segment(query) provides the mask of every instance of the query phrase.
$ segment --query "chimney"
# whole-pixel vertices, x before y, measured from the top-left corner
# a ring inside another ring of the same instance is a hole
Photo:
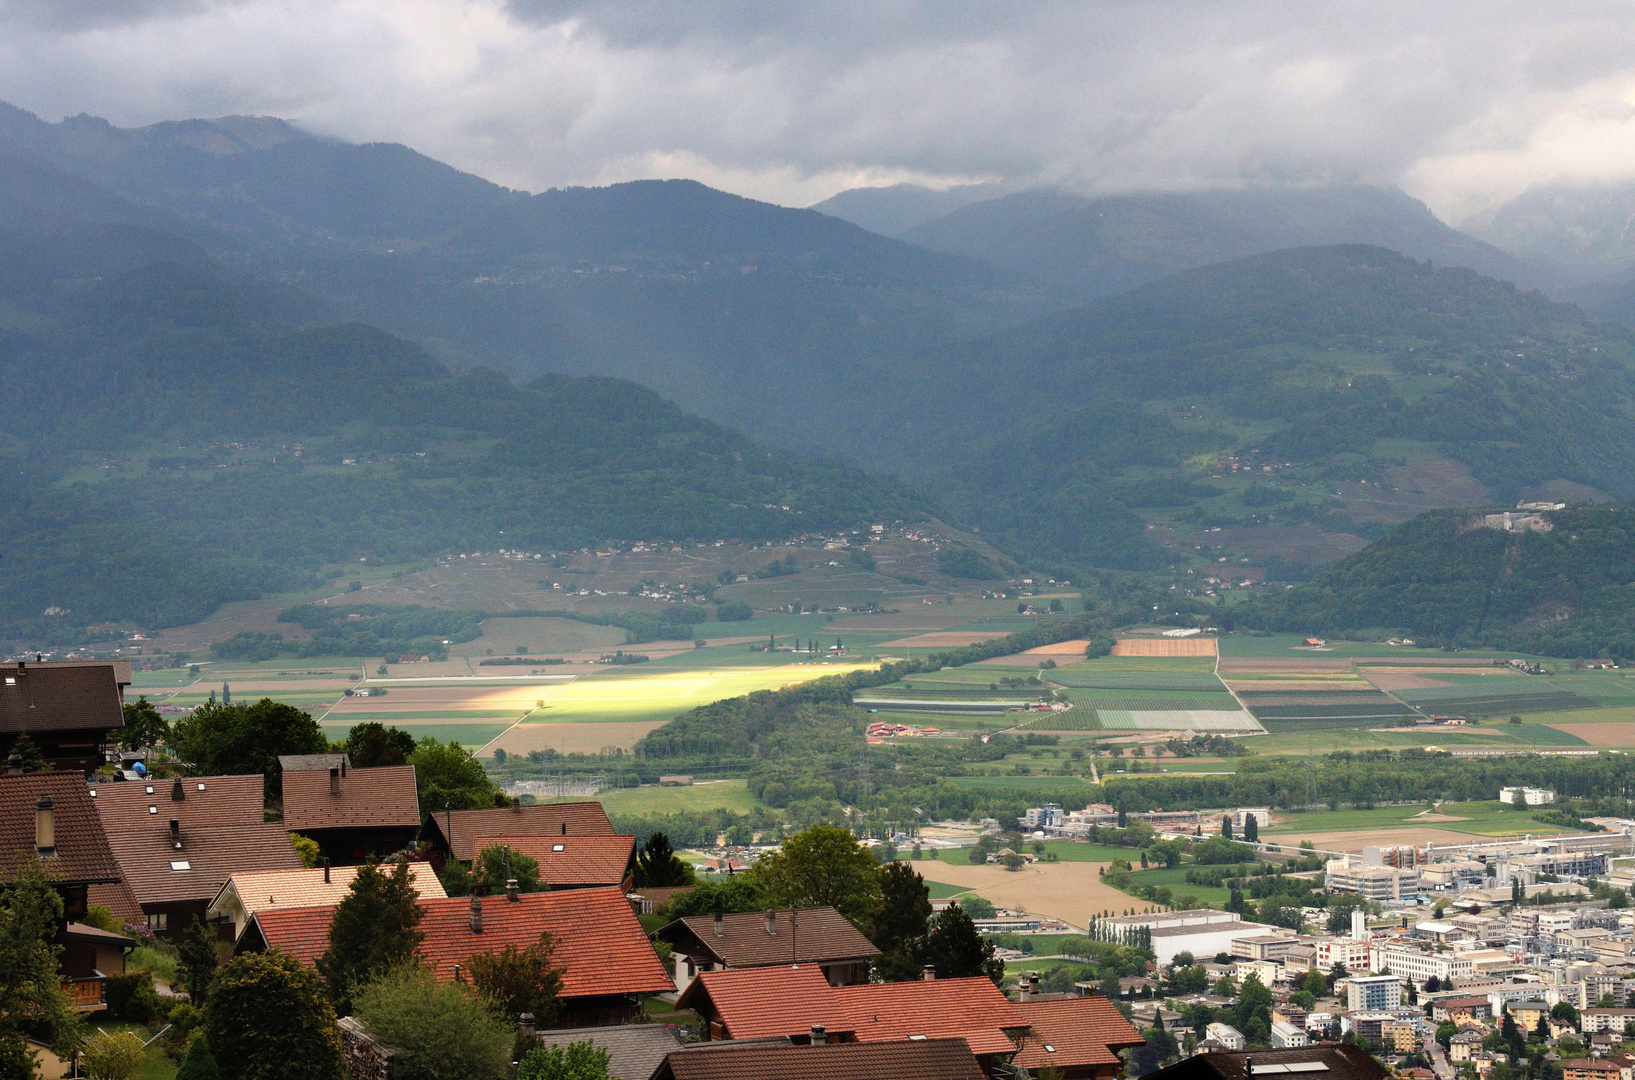
[[[330,795],[338,797],[341,793],[340,781],[341,771],[337,766],[329,770],[330,788]]]
[[[176,777],[173,783],[170,797],[172,801],[180,802],[185,800],[185,790],[183,782],[180,777]]]
[[[169,819],[169,826],[170,837],[174,848],[177,850],[182,850],[182,843],[180,835],[180,823],[178,819]]]
[[[323,861],[324,883],[331,884],[331,868],[329,859],[326,856]]]
[[[54,803],[49,794],[41,794],[36,801],[36,850],[40,857],[54,857],[55,851]]]
[[[770,935],[775,936],[777,932],[776,923],[776,912],[770,910],[765,913],[765,924],[766,932]]]
[[[812,1024],[810,1039],[812,1045],[818,1045],[827,1043],[826,1029],[824,1025],[820,1024]]]
[[[922,971],[922,981],[936,981],[936,970],[934,965],[928,964],[923,966]]]
[[[567,823],[563,821],[560,828],[560,834],[564,836],[567,835]]]
[[[724,935],[724,929],[722,912],[717,911],[714,916],[714,932],[715,936],[720,937]]]
[[[1027,973],[1030,992],[1033,997],[1037,998],[1040,992],[1040,977],[1038,971],[1031,971]]]
[[[1018,981],[1018,988],[1019,994],[1018,999],[1021,1003],[1031,1001],[1030,986],[1026,973],[1023,973]]]
[[[343,756],[340,763],[340,774],[343,779],[346,775],[347,769],[347,758]]]
[[[510,878],[506,880],[505,890],[508,902],[517,903],[520,898],[520,891],[518,879]]]
[[[519,1015],[519,1026],[520,1030],[523,1035],[530,1036],[534,1034],[536,1019],[533,1013],[528,1012],[524,1012]]]
[[[483,915],[481,899],[474,895],[470,899],[470,929],[473,934],[481,934],[483,930]]]

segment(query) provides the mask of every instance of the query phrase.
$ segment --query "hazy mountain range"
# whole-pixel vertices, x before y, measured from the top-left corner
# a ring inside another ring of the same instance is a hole
[[[68,586],[74,559],[111,561],[130,584],[98,617],[175,618],[363,552],[383,559],[517,535],[540,545],[582,543],[598,535],[753,535],[895,515],[946,514],[1041,560],[1141,570],[1227,559],[1298,577],[1425,509],[1546,492],[1585,498],[1635,494],[1635,351],[1630,330],[1532,292],[1622,288],[1612,211],[1579,211],[1577,228],[1608,233],[1565,271],[1559,241],[1507,252],[1499,215],[1479,239],[1450,228],[1400,191],[1363,187],[1085,198],[1055,191],[889,189],[840,195],[813,211],[775,207],[679,180],[527,193],[505,189],[396,145],[354,145],[314,138],[279,120],[230,118],[124,130],[87,116],[52,124],[5,106],[0,109],[0,362],[18,391],[3,403],[14,510],[5,526],[15,560],[0,599],[16,617]],[[146,566],[179,536],[217,561],[198,574]],[[413,522],[400,506],[444,497],[447,511]],[[157,605],[168,581],[187,598],[174,610]]]

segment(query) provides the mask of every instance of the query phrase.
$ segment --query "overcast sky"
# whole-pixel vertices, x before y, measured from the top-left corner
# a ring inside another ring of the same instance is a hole
[[[51,120],[86,111],[125,125],[234,112],[283,116],[319,132],[356,141],[396,141],[499,182],[526,189],[680,175],[781,204],[806,205],[848,187],[910,181],[944,185],[979,180],[1064,183],[1089,192],[1355,179],[1400,184],[1455,222],[1536,182],[1635,178],[1635,9],[1626,3],[1450,2],[1280,3],[1190,2],[1016,3],[746,0],[624,0],[0,0],[0,97]]]

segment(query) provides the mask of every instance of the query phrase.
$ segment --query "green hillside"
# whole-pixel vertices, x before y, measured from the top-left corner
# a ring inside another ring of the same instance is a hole
[[[1425,643],[1489,647],[1557,657],[1635,657],[1635,504],[1625,502],[1568,508],[1539,515],[1550,529],[1509,532],[1481,526],[1483,511],[1441,511],[1420,516],[1304,584],[1235,609],[1229,618],[1239,626],[1322,634],[1408,632]]]
[[[621,539],[783,538],[796,533],[925,515],[929,501],[905,486],[837,464],[770,451],[740,434],[686,414],[648,389],[613,378],[545,375],[522,387],[489,370],[455,373],[416,346],[370,326],[328,323],[329,312],[300,293],[229,272],[173,234],[131,225],[96,225],[6,212],[0,201],[0,428],[0,612],[12,641],[71,640],[81,627],[111,619],[158,627],[199,619],[221,602],[293,587],[359,561],[391,562],[472,549],[563,549]]]
[[[1020,547],[1079,555],[1107,566],[1160,566],[1218,541],[1227,547],[1209,553],[1271,563],[1284,525],[1367,539],[1431,507],[1513,500],[1536,489],[1560,489],[1578,498],[1635,491],[1635,339],[1629,329],[1597,322],[1579,310],[1469,271],[1436,268],[1378,248],[1345,246],[1281,251],[1178,274],[1125,294],[940,353],[916,387],[938,421],[905,428],[909,474],[940,487],[966,519]],[[1207,529],[1254,533],[1230,542],[1195,535]]]

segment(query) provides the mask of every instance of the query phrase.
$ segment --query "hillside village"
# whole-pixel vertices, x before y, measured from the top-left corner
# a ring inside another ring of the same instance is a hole
[[[263,1023],[278,1040],[286,1009],[308,1009],[300,1050],[317,1056],[312,1076],[416,1077],[418,1047],[381,1002],[476,1025],[467,1045],[435,1050],[484,1069],[542,1077],[573,1055],[592,1055],[622,1079],[808,1076],[1020,1077],[1225,1076],[1287,1057],[1290,1069],[1384,1077],[1385,1067],[1426,1080],[1505,1080],[1520,1059],[1540,1060],[1564,1080],[1628,1080],[1625,1023],[1635,1020],[1635,822],[1605,819],[1592,834],[1328,852],[1261,841],[1274,816],[1267,807],[1123,813],[1108,805],[1032,807],[1009,832],[988,821],[971,858],[1013,869],[1037,859],[999,842],[1090,843],[1108,828],[1146,836],[1140,858],[1232,846],[1270,882],[1299,879],[1328,901],[1269,924],[1238,897],[1218,909],[1166,902],[1090,913],[1083,926],[1015,911],[963,913],[959,901],[931,900],[912,860],[882,863],[848,832],[821,827],[731,858],[689,869],[662,838],[617,834],[600,802],[431,804],[415,764],[362,764],[335,747],[278,755],[265,773],[210,775],[147,767],[117,746],[142,713],[123,698],[129,672],[115,662],[22,660],[1,665],[0,726],[7,758],[0,784],[0,844],[8,861],[6,924],[38,934],[59,993],[38,1004],[37,1020],[11,1029],[50,1077],[75,1075],[111,1054],[165,1050],[176,1076],[237,1075],[214,1055]],[[1028,970],[1027,935],[1081,933],[1091,954],[1119,954],[1129,974],[1065,985]],[[855,876],[846,889],[784,883],[786,904],[745,911],[732,890],[781,880],[806,848],[825,850],[822,877]],[[1520,785],[1498,794],[1513,806],[1548,806],[1554,792]],[[857,889],[885,897],[886,908],[854,906]]]

